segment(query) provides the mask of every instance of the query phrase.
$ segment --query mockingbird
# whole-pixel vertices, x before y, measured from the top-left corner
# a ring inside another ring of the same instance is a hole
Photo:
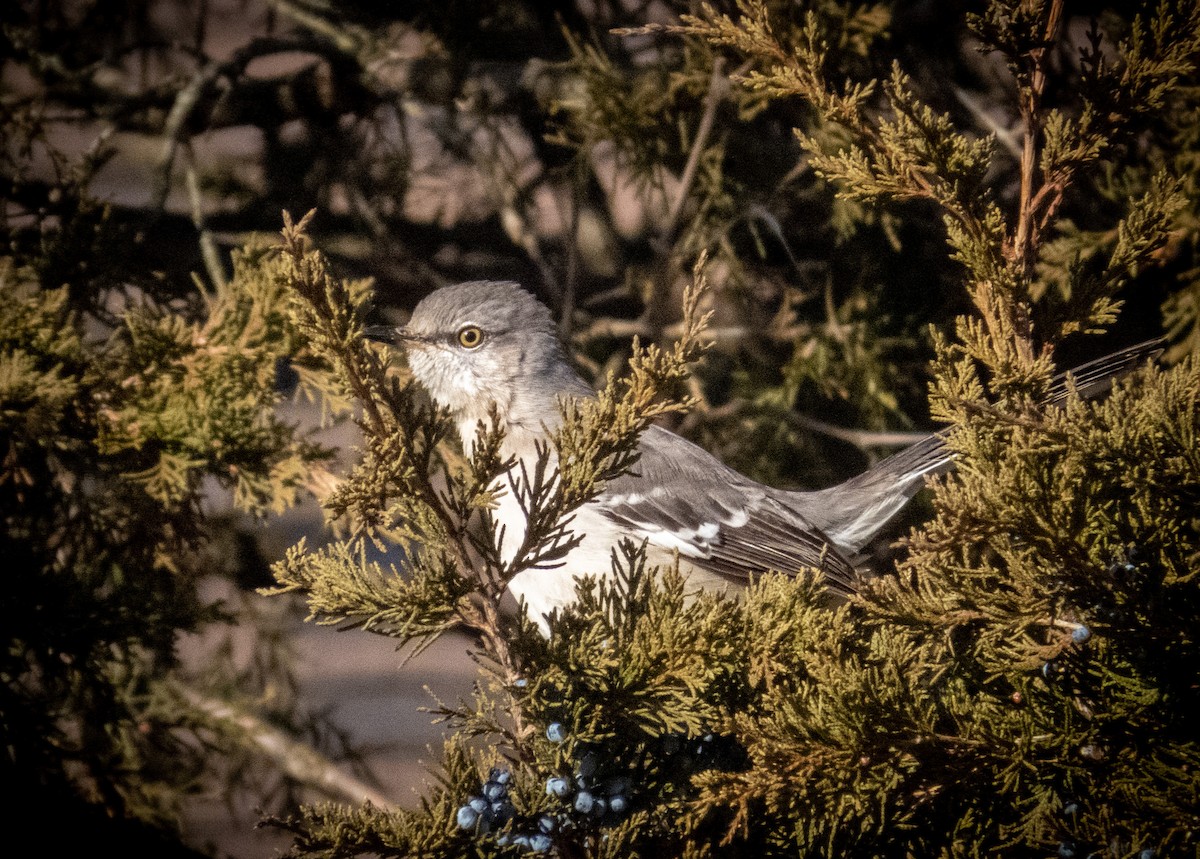
[[[547,613],[574,600],[576,575],[609,571],[611,550],[623,536],[646,544],[650,563],[672,563],[677,555],[690,587],[712,589],[744,584],[753,575],[771,570],[792,573],[806,567],[820,570],[833,591],[852,593],[859,578],[852,561],[868,542],[924,484],[924,476],[947,467],[951,458],[942,435],[931,435],[840,485],[817,491],[787,491],[762,485],[731,469],[704,450],[664,428],[652,426],[640,437],[640,456],[633,471],[611,482],[599,497],[579,510],[571,528],[582,540],[557,567],[524,569],[511,580],[510,589],[545,631]],[[514,458],[514,473],[520,474],[520,462],[532,475],[537,458],[536,447],[560,421],[560,400],[595,394],[568,362],[548,308],[513,282],[476,281],[440,288],[418,303],[407,326],[367,328],[368,338],[405,345],[412,374],[436,402],[450,411],[469,455],[478,422],[487,422],[494,406],[504,432],[502,455]],[[1158,346],[1149,342],[1098,360],[1069,373],[1077,391],[1093,393],[1152,354]],[[493,517],[506,531],[501,557],[510,562],[525,533],[526,520],[509,482]],[[1054,397],[1065,397],[1065,379]]]

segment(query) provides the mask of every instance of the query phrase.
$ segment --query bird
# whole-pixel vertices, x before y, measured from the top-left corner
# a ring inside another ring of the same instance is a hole
[[[841,484],[811,492],[765,486],[727,466],[709,452],[662,426],[650,425],[640,436],[636,463],[577,511],[570,528],[579,541],[558,564],[519,570],[507,587],[544,634],[549,634],[549,615],[574,601],[578,576],[607,574],[614,549],[624,537],[646,546],[647,561],[653,565],[678,564],[691,591],[741,589],[754,577],[772,571],[793,574],[805,569],[817,569],[832,594],[853,595],[863,579],[857,560],[862,550],[926,483],[926,476],[946,470],[953,463],[944,432],[931,434]],[[411,373],[433,401],[448,411],[469,456],[479,422],[488,423],[494,413],[504,434],[500,456],[513,464],[494,486],[499,492],[493,518],[502,537],[501,560],[510,564],[523,540],[527,519],[514,490],[516,474],[533,474],[539,454],[560,422],[562,401],[596,395],[570,362],[549,308],[516,282],[479,280],[440,287],[418,302],[405,326],[367,326],[364,337],[404,347]],[[1071,387],[1086,394],[1097,392],[1153,354],[1159,345],[1150,340],[1071,370]],[[1051,399],[1063,400],[1068,387],[1064,373]]]

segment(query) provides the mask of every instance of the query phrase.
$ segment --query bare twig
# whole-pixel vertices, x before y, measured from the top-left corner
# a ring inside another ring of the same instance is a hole
[[[177,680],[172,687],[188,704],[205,715],[242,735],[260,752],[275,762],[281,770],[304,785],[320,790],[329,796],[355,803],[366,801],[383,810],[397,809],[397,805],[374,787],[344,772],[332,761],[309,745],[296,741],[248,710],[230,702],[209,696]]]
[[[186,163],[185,170],[185,181],[191,204],[192,220],[198,233],[202,259],[211,281],[216,287],[223,288],[227,285],[227,278],[212,231],[207,228],[203,212],[202,198],[198,180],[193,149],[189,142],[184,149]]]
[[[815,418],[800,414],[788,413],[787,418],[791,423],[824,435],[849,443],[862,450],[881,447],[898,448],[913,444],[927,437],[929,432],[877,431],[863,430],[837,426]]]
[[[163,127],[163,144],[155,170],[150,207],[154,211],[162,211],[170,190],[170,179],[177,152],[184,134],[184,127],[203,94],[221,73],[224,64],[208,61],[176,97]]]
[[[155,169],[150,205],[152,210],[161,211],[169,194],[171,175],[179,148],[188,133],[187,125],[202,99],[219,78],[236,79],[253,59],[275,53],[302,50],[325,54],[330,52],[329,46],[315,39],[295,36],[291,37],[258,37],[234,53],[232,57],[224,61],[209,60],[203,63],[191,80],[176,94],[162,128],[163,143]]]
[[[704,109],[681,177],[677,195],[671,206],[661,231],[661,235],[664,245],[668,246],[673,242],[681,214],[697,172],[700,160],[712,131],[717,108],[728,90],[728,80],[724,74],[724,59],[718,55],[714,60],[708,89],[704,101]]]
[[[979,99],[972,94],[960,87],[954,87],[952,91],[956,98],[984,128],[990,131],[1007,151],[1016,159],[1020,160],[1023,155],[1023,147],[1014,130],[1003,125],[979,103]]]
[[[646,340],[654,340],[658,335],[673,340],[683,334],[684,326],[681,321],[657,328],[644,318],[630,320],[610,317],[600,317],[574,332],[572,342],[583,343],[602,338],[629,339],[636,337]],[[774,327],[763,330],[753,330],[743,325],[706,326],[705,334],[711,341],[736,343],[745,340],[765,338],[777,342],[792,342],[811,333],[807,326]]]
[[[927,437],[930,433],[917,431],[872,431],[839,426],[805,415],[789,411],[782,414],[782,420],[793,426],[846,442],[865,452],[879,448],[900,448],[909,446]],[[735,400],[721,406],[703,409],[704,415],[710,419],[730,418],[753,408],[751,404],[743,400]],[[698,422],[701,410],[697,409],[687,415],[680,427],[687,430]]]

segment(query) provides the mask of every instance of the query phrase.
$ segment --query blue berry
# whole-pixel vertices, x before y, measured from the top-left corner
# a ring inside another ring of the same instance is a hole
[[[532,851],[537,852],[546,852],[552,847],[552,841],[550,837],[541,833],[532,835],[529,839],[529,846]]]
[[[509,803],[502,801],[498,801],[491,804],[489,811],[492,821],[498,825],[502,825],[512,817],[513,812],[513,808]]]
[[[628,799],[624,795],[618,794],[609,798],[609,807],[612,812],[617,815],[622,815],[628,810]]]
[[[1077,851],[1076,846],[1073,842],[1060,842],[1058,849],[1058,856],[1064,859],[1071,859],[1076,856]]]
[[[598,765],[597,756],[592,752],[588,752],[582,756],[579,763],[578,770],[578,775],[584,778],[589,778],[594,775]]]
[[[479,812],[469,805],[464,805],[457,810],[456,821],[460,829],[468,830],[474,828],[479,820]]]
[[[566,778],[559,776],[551,776],[546,783],[546,794],[552,796],[562,799],[571,794],[571,787],[570,783]]]
[[[1151,848],[1147,848],[1140,851],[1138,855],[1138,859],[1155,859],[1157,853],[1155,849]]]
[[[513,835],[512,842],[515,846],[522,847],[528,849],[531,845],[531,839],[529,835],[522,833]]]
[[[608,810],[609,805],[607,800],[603,798],[594,798],[591,812],[591,816],[598,818],[603,817]]]
[[[482,793],[485,798],[491,801],[495,801],[501,799],[507,792],[507,787],[499,782],[493,781],[488,781],[483,786]]]
[[[595,804],[594,796],[588,790],[581,790],[576,796],[574,804],[575,810],[582,814],[589,814],[592,810]]]
[[[507,769],[499,768],[492,768],[489,774],[489,780],[498,784],[507,785],[511,783],[512,775]]]
[[[1063,814],[1066,816],[1073,816],[1077,814],[1079,810],[1078,804],[1074,802],[1066,804],[1063,808]]]
[[[523,678],[519,678],[514,681],[514,687],[523,689],[527,687],[528,683],[527,679]]]
[[[557,825],[556,819],[552,816],[543,814],[538,819],[538,827],[540,831],[545,834],[549,834],[553,832]]]
[[[1075,628],[1072,633],[1072,641],[1077,644],[1082,644],[1088,641],[1092,634],[1088,627],[1082,625]]]
[[[556,743],[562,743],[566,738],[566,729],[560,722],[553,722],[546,728],[546,736],[549,741]]]
[[[478,797],[469,798],[467,805],[473,809],[478,814],[483,814],[489,809],[489,802],[482,797]]]

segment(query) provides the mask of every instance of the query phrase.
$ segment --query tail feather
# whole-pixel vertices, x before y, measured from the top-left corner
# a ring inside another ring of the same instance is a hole
[[[924,486],[926,475],[943,472],[952,467],[953,455],[946,446],[946,433],[944,429],[885,459],[863,473],[837,486],[815,492],[789,493],[786,503],[794,505],[844,551],[857,552]],[[1063,406],[1071,389],[1086,398],[1100,396],[1110,389],[1114,381],[1162,353],[1164,346],[1161,338],[1140,343],[1076,367],[1057,376],[1047,399],[1048,405]]]
[[[1142,342],[1078,366],[1058,375],[1055,380],[1047,400],[1048,404],[1059,406],[1063,404],[1072,385],[1080,396],[1086,399],[1097,397],[1107,392],[1116,380],[1149,361],[1156,359],[1164,351],[1165,343],[1162,337]]]

